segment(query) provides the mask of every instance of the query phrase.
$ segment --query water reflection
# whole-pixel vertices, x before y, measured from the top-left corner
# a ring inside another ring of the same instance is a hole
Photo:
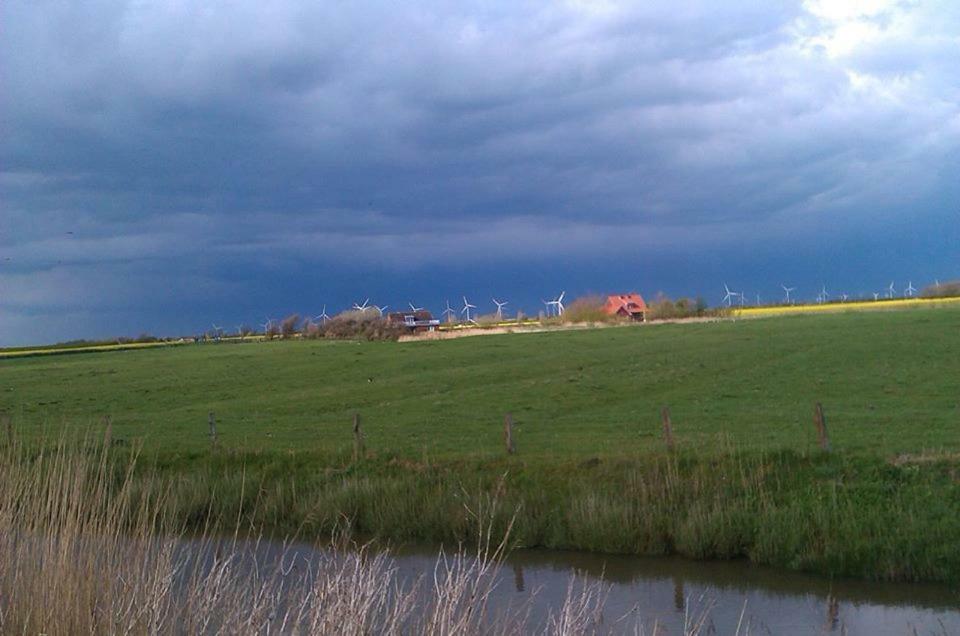
[[[617,619],[637,611],[649,626],[655,622],[663,634],[682,633],[684,617],[709,607],[709,622],[715,634],[734,633],[742,615],[752,634],[892,634],[960,634],[960,591],[943,586],[919,584],[894,584],[821,577],[756,566],[744,561],[726,562],[699,562],[678,558],[646,558],[557,551],[525,550],[512,553],[507,560],[495,600],[506,605],[533,598],[533,617],[545,615],[547,608],[561,604],[573,573],[591,580],[605,580],[610,586],[606,608],[607,625],[615,625]],[[403,548],[394,550],[400,569],[409,576],[431,571],[434,551],[427,548]]]

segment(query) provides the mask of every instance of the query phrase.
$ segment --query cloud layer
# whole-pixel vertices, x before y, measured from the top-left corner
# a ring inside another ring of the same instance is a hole
[[[189,328],[188,321],[283,309],[301,299],[297,286],[340,301],[375,282],[411,293],[435,293],[410,274],[456,263],[460,288],[486,284],[484,271],[514,264],[556,271],[554,287],[595,259],[648,259],[631,280],[645,291],[690,285],[661,264],[685,254],[704,260],[703,288],[715,286],[717,270],[703,254],[712,250],[718,261],[774,243],[798,246],[813,239],[844,253],[851,244],[886,243],[891,232],[917,227],[915,272],[926,274],[956,265],[956,252],[943,245],[944,227],[955,227],[960,189],[960,9],[952,2],[807,2],[770,8],[754,2],[544,3],[428,2],[400,8],[395,3],[229,2],[12,2],[0,6],[0,70],[6,87],[0,98],[0,344],[149,328],[160,331]],[[868,248],[838,259],[837,267],[860,269],[849,285],[888,273]],[[593,265],[598,287],[626,280],[619,265]],[[771,261],[756,261],[755,285],[770,284]]]

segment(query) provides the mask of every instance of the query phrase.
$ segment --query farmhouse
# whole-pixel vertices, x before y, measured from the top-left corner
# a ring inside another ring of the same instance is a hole
[[[615,315],[630,318],[636,321],[644,321],[647,308],[645,301],[638,293],[633,293],[609,295],[602,310],[609,315]]]
[[[389,313],[387,317],[388,322],[392,324],[399,324],[405,326],[411,331],[415,332],[436,331],[441,323],[438,319],[434,319],[429,311],[420,309],[415,311],[395,312]]]

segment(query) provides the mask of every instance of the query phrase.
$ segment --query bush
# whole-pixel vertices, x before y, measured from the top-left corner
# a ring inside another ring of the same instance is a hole
[[[717,311],[709,309],[705,301],[700,297],[693,299],[682,297],[675,301],[660,292],[652,303],[648,303],[648,310],[646,315],[648,320],[656,320],[677,319],[718,315]]]
[[[396,340],[407,332],[406,326],[400,324],[390,323],[373,311],[361,311],[351,310],[337,315],[326,323],[318,328],[319,335],[325,338],[338,339],[358,339],[371,341],[384,340]]]
[[[296,334],[300,321],[300,315],[295,313],[286,317],[280,324],[280,331],[284,338],[289,338]]]
[[[609,322],[617,320],[617,315],[610,315],[603,311],[606,300],[604,297],[596,294],[592,294],[580,297],[571,302],[565,309],[563,316],[564,321],[574,323],[599,322]]]
[[[960,296],[960,280],[954,280],[933,285],[929,285],[923,288],[921,292],[921,296],[931,298],[955,297]]]

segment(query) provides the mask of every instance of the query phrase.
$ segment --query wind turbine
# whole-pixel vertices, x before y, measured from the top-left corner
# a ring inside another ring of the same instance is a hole
[[[785,302],[787,304],[791,304],[791,299],[789,294],[797,289],[794,287],[788,287],[782,284],[781,285],[782,289],[784,290],[786,295]]]
[[[442,315],[446,316],[448,322],[453,322],[453,318],[456,314],[456,310],[452,309],[449,303],[449,300],[446,300],[446,309],[442,313]]]
[[[240,325],[236,325],[237,332],[237,336],[239,336],[242,340],[244,337],[243,328],[243,324],[238,324]]]
[[[907,288],[905,289],[905,293],[908,297],[912,297],[913,295],[917,290],[913,287],[912,282],[911,280],[908,284]]]
[[[728,286],[724,282],[724,288],[726,293],[724,297],[722,302],[726,302],[728,308],[732,303],[732,299],[736,297],[737,293],[730,290]]]
[[[219,341],[221,339],[223,331],[221,327],[215,324],[212,324],[213,329],[214,331],[213,335],[215,340]]]
[[[419,307],[415,306],[412,302],[408,302],[410,309],[414,312],[422,311],[425,307]]]
[[[894,283],[892,280],[888,288],[887,295],[888,298],[892,299],[895,292]]]
[[[384,312],[388,307],[388,305],[381,306],[373,305],[373,308],[378,312],[379,317],[383,318]]]
[[[353,309],[365,313],[369,309],[368,305],[369,301],[369,297],[361,304],[353,303]]]
[[[873,292],[874,301],[878,301],[880,296],[879,292]]]
[[[498,321],[503,320],[503,315],[502,311],[503,307],[509,303],[507,301],[501,302],[496,299],[497,298],[492,298],[492,300],[497,307],[496,313]]]
[[[562,291],[559,296],[555,299],[548,303],[555,306],[558,316],[562,316],[564,311],[564,306],[562,302],[565,295],[565,291]]]
[[[476,306],[469,303],[465,296],[463,298],[464,306],[460,313],[465,313],[467,323],[468,322],[476,322],[471,319],[470,312],[471,307],[475,310]]]
[[[824,285],[819,295],[817,297],[819,305],[820,304],[826,303],[827,299],[828,299],[829,295],[826,290]]]
[[[319,319],[324,323],[331,318],[326,314],[326,306],[324,303],[321,314],[313,317],[313,321]]]
[[[264,336],[268,335],[268,330],[270,330],[271,329],[275,319],[267,318],[265,322],[263,323],[262,324],[264,335]]]
[[[543,299],[540,301],[544,304],[545,308],[545,312],[548,317],[552,315],[551,308],[552,303]]]
[[[849,295],[845,293],[840,294],[841,302],[846,302],[849,297]]]

